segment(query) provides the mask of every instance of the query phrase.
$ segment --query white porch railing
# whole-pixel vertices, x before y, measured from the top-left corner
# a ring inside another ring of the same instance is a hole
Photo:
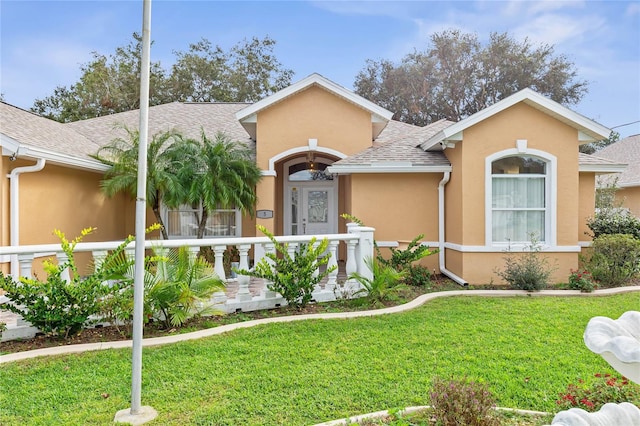
[[[169,248],[187,246],[196,252],[202,247],[211,247],[214,254],[214,270],[219,277],[227,281],[227,291],[214,294],[212,302],[216,308],[228,313],[275,308],[286,304],[285,300],[278,294],[269,290],[265,281],[242,275],[230,279],[226,276],[223,259],[225,250],[231,246],[237,247],[240,256],[238,269],[250,269],[249,252],[253,249],[255,265],[268,252],[275,252],[275,245],[266,237],[249,237],[245,238],[223,238],[168,240],[147,240],[144,247],[150,248],[159,246]],[[374,256],[374,229],[353,224],[348,224],[348,232],[343,234],[317,235],[318,240],[327,238],[329,242],[328,248],[329,260],[327,267],[340,266],[328,275],[323,284],[316,287],[313,293],[313,300],[317,302],[331,301],[339,297],[350,296],[361,288],[354,279],[338,283],[339,268],[347,277],[355,272],[371,278],[371,272],[366,265],[365,258]],[[13,274],[16,280],[19,276],[32,277],[34,260],[38,258],[56,256],[59,263],[67,260],[59,244],[8,247],[0,247],[0,257],[9,255],[18,265],[11,270],[17,270],[19,274]],[[6,296],[0,296],[0,321],[11,317],[14,321],[7,321],[7,330],[2,333],[1,341],[32,337],[39,331],[17,315],[9,315],[2,310],[2,304],[11,302]],[[91,252],[94,263],[99,264],[109,251],[119,246],[123,241],[77,243],[74,253]],[[301,243],[309,243],[313,236],[278,236],[276,241],[288,244],[289,253],[293,253]],[[339,264],[338,255],[341,243],[345,248],[346,257],[343,264]],[[135,248],[135,240],[127,248],[132,258]]]

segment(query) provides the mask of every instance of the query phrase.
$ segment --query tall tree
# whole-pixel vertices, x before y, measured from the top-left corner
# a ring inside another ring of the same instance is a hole
[[[116,48],[115,53],[108,56],[93,51],[93,60],[80,66],[81,76],[78,82],[68,87],[58,86],[52,95],[35,101],[31,110],[46,117],[62,122],[69,122],[131,110],[139,108],[140,88],[139,78],[140,60],[142,47],[140,34],[134,33],[133,40],[126,46]],[[168,81],[166,74],[158,62],[152,62],[150,72],[150,91],[149,104],[154,105],[169,102]]]
[[[593,154],[602,149],[620,140],[620,134],[612,130],[608,138],[586,144],[580,145],[578,150],[582,153],[589,154]]]
[[[178,61],[173,65],[171,74],[172,96],[174,100],[197,102],[254,102],[290,85],[293,70],[283,68],[273,53],[276,42],[268,36],[261,40],[255,37],[249,40],[244,40],[234,46],[227,53],[218,46],[213,46],[209,40],[203,38],[197,43],[191,44],[188,52],[175,52]]]
[[[160,207],[163,202],[177,202],[184,198],[184,185],[179,181],[178,170],[184,166],[184,162],[177,161],[182,157],[176,153],[180,149],[183,139],[175,132],[165,132],[154,135],[147,148],[147,175],[146,198],[147,206],[152,209],[157,223],[161,225],[161,232],[164,239],[169,239],[162,217]],[[110,197],[122,192],[128,193],[135,198],[137,193],[139,136],[139,131],[123,127],[127,135],[127,138],[117,138],[100,149],[93,157],[101,162],[110,166],[101,183],[102,190]]]
[[[183,161],[177,173],[180,181],[185,185],[186,193],[173,192],[167,196],[166,200],[169,205],[187,204],[193,206],[202,206],[198,220],[197,238],[203,238],[209,214],[217,209],[236,208],[243,212],[248,212],[253,214],[257,200],[255,188],[261,177],[261,172],[251,155],[251,152],[242,145],[233,141],[223,133],[217,133],[214,139],[210,139],[202,132],[200,141],[187,138],[176,153]]]
[[[386,60],[374,61],[368,60],[363,70],[358,73],[354,84],[356,93],[394,112],[394,119],[418,125],[425,125],[443,118],[458,121],[520,90],[528,87],[562,104],[569,105],[577,103],[587,91],[587,81],[578,80],[574,64],[566,56],[555,54],[553,45],[535,46],[527,39],[520,43],[506,33],[492,33],[486,47],[479,41],[477,35],[464,33],[457,30],[447,30],[432,35],[430,46],[424,51],[416,51],[405,56],[398,65]]]

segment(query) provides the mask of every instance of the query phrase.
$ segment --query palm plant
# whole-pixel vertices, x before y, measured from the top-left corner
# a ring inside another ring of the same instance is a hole
[[[401,282],[402,278],[406,275],[406,271],[396,271],[393,267],[383,264],[372,258],[366,258],[365,262],[367,266],[371,271],[373,276],[372,278],[367,277],[356,272],[350,275],[348,279],[355,279],[363,288],[354,294],[356,295],[360,294],[365,295],[374,302],[379,302],[390,299],[405,287]]]
[[[188,204],[194,206],[202,206],[202,210],[197,219],[198,225],[197,238],[203,238],[207,222],[210,212],[222,208],[236,208],[243,212],[254,213],[255,205],[257,200],[255,188],[261,177],[261,172],[255,163],[250,151],[245,146],[233,141],[223,133],[217,133],[215,139],[209,139],[203,131],[201,135],[201,140],[185,139],[181,145],[179,151],[173,152],[183,159],[178,173],[180,182],[185,184],[185,193],[167,194],[166,202],[170,205]]]
[[[212,266],[204,259],[197,256],[186,247],[168,251],[159,247],[154,249],[154,256],[148,259],[149,263],[145,274],[146,302],[147,308],[162,320],[167,328],[181,325],[190,318],[197,315],[210,315],[216,313],[209,301],[214,292],[225,290],[225,283],[216,275]]]
[[[177,170],[181,165],[176,160],[179,156],[175,155],[175,151],[179,149],[182,140],[176,132],[168,131],[153,136],[147,151],[147,177],[146,200],[147,204],[152,210],[156,220],[161,226],[160,228],[164,239],[169,239],[160,213],[160,206],[165,197],[172,200],[180,199],[183,187],[179,180]],[[120,192],[127,192],[136,198],[137,190],[139,132],[122,126],[127,135],[127,138],[117,138],[101,148],[92,157],[110,166],[101,183],[101,187],[104,193],[111,197]]]

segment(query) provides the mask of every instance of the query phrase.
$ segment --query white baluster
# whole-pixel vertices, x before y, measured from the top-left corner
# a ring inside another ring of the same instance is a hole
[[[322,290],[320,283],[318,282],[315,286],[313,291],[314,293],[321,292]],[[319,268],[320,267],[316,267],[312,274],[313,279],[314,278],[318,277],[320,273]],[[315,250],[322,243],[317,241],[311,245],[310,243],[310,249]]]
[[[338,241],[330,241],[328,246],[329,256],[329,260],[327,264],[327,268],[331,268],[335,267],[335,270],[329,273],[327,282],[325,285],[325,290],[332,292],[335,290],[337,283],[338,270],[337,255],[337,247],[339,243]]]
[[[265,256],[263,259],[273,268],[275,264],[274,260],[265,255],[270,253],[275,255],[276,251],[275,248],[275,244],[271,242],[264,244]],[[273,298],[277,296],[276,292],[269,290],[269,285],[273,284],[271,281],[264,279],[264,286],[261,292],[261,296],[265,298]]]
[[[55,254],[59,265],[63,265],[69,261],[69,258],[67,254],[63,252],[60,252]],[[70,272],[68,267],[62,271],[61,276],[62,279],[67,282],[70,282],[71,278],[70,277]]]
[[[292,260],[295,259],[296,252],[298,247],[298,243],[289,243],[287,246],[287,252]]]
[[[104,262],[108,254],[108,250],[96,250],[92,252],[94,268],[94,271],[100,268],[100,267]]]
[[[238,275],[238,283],[239,287],[236,299],[240,301],[249,301],[253,298],[249,290],[250,277],[246,275]],[[239,269],[244,270],[249,270],[248,259],[248,252],[252,245],[247,244],[243,244],[238,246],[240,257],[240,262]]]
[[[223,259],[226,246],[223,245],[219,246],[215,246],[213,247],[215,263],[214,261],[214,270],[218,277],[226,283],[226,278],[224,268]],[[222,304],[226,302],[227,298],[226,294],[224,290],[220,290],[213,294],[213,302],[216,304]]]
[[[347,280],[344,287],[347,292],[354,292],[358,290],[360,286],[356,280],[348,278],[354,273],[357,272],[356,249],[357,240],[347,240],[347,254],[346,267]]]
[[[20,267],[19,276],[27,278],[32,278],[32,267],[34,256],[31,252],[31,254],[18,254],[18,260]],[[18,277],[14,277],[14,279],[18,280]]]

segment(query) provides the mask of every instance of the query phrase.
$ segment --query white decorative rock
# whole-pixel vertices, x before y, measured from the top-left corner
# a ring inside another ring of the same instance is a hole
[[[552,421],[551,426],[636,426],[640,425],[640,409],[631,403],[624,402],[619,404],[609,403],[605,404],[598,412],[590,413],[584,410],[578,408],[574,408],[558,413]]]
[[[585,346],[593,352],[600,355],[618,372],[635,383],[640,383],[640,311],[627,311],[616,320],[605,317],[595,317],[590,320],[585,330],[584,337]]]

